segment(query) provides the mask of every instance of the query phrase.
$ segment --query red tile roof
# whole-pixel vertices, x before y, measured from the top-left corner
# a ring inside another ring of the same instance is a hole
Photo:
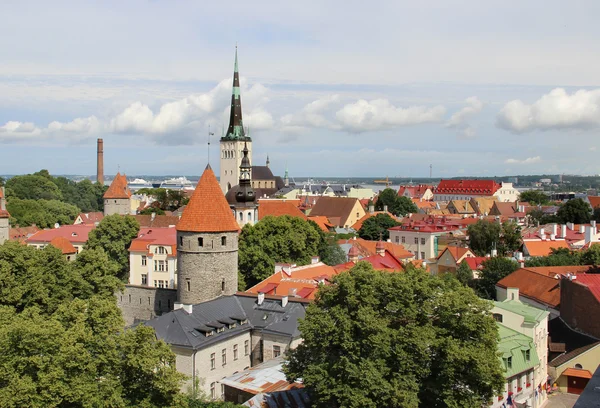
[[[600,196],[589,196],[587,197],[592,208],[596,208],[600,207]]]
[[[335,225],[331,223],[327,217],[323,216],[308,216],[308,220],[314,222],[319,226],[322,231],[326,232],[330,232],[331,228],[333,228]]]
[[[104,194],[103,199],[128,199],[131,197],[131,193],[128,187],[126,176],[119,173],[118,172],[108,189]]]
[[[541,273],[524,268],[521,268],[510,274],[498,282],[496,286],[503,288],[519,288],[520,295],[557,309],[560,304],[560,291],[559,280],[549,276],[547,274]]]
[[[358,250],[360,256],[364,258],[376,255],[377,251],[376,248],[378,241],[372,241],[359,238],[353,239],[343,239],[338,241],[338,244],[350,244]],[[403,245],[390,242],[383,242],[385,249],[398,259],[414,258],[413,254],[405,249]]]
[[[60,236],[57,236],[50,241],[49,245],[51,245],[60,250],[64,255],[77,253],[77,251],[75,247],[65,238]]]
[[[593,374],[589,371],[584,369],[579,369],[570,367],[563,371],[561,375],[572,377],[591,379]]]
[[[96,227],[93,225],[85,225],[81,224],[79,225],[65,225],[58,228],[43,230],[39,231],[26,240],[27,243],[44,243],[49,244],[55,237],[63,237],[68,240],[72,244],[82,244],[87,242],[89,233]]]
[[[463,260],[463,262],[467,262],[467,263],[471,269],[472,270],[479,270],[483,268],[483,262],[490,258],[484,257],[468,257]]]
[[[404,271],[404,267],[402,263],[394,256],[390,252],[386,250],[383,256],[378,254],[369,256],[370,257],[362,258],[359,260],[370,263],[376,271],[377,270],[391,272],[397,272]],[[350,269],[356,265],[352,262],[348,262],[343,264],[334,266],[337,273]]]
[[[546,256],[550,255],[553,249],[557,249],[561,248],[570,249],[570,248],[567,242],[563,240],[557,240],[553,241],[549,240],[543,241],[524,241],[523,243],[527,250],[530,256],[535,257]]]
[[[33,225],[28,227],[18,227],[10,228],[9,233],[9,240],[12,240],[21,242],[25,242],[26,239],[32,236],[40,230],[37,226]]]
[[[87,213],[80,213],[76,219],[80,218],[82,222],[80,223],[85,224],[94,224],[97,222],[101,222],[104,217],[103,212],[91,212]]]
[[[493,180],[441,180],[435,191],[436,194],[454,194],[477,195],[484,195],[491,196],[502,186]]]
[[[187,205],[176,228],[178,231],[195,232],[216,232],[239,231],[239,227],[228,204],[211,167],[207,165],[188,204]]]
[[[574,282],[586,286],[594,296],[600,304],[600,274],[579,274]]]
[[[262,199],[258,201],[258,219],[260,220],[267,216],[280,216],[287,215],[301,218],[305,220],[307,219],[306,215],[299,210],[300,200],[263,199]]]
[[[448,251],[452,256],[454,258],[455,262],[458,262],[462,257],[466,255],[471,255],[469,256],[474,257],[475,254],[468,248],[453,246],[449,246],[438,256],[438,260],[442,255],[444,251],[445,252]]]
[[[411,198],[421,198],[426,193],[427,189],[434,190],[434,186],[430,185],[420,184],[419,185],[413,186],[407,185],[409,186],[400,186],[398,192],[398,196],[407,196]]]
[[[176,233],[176,229],[172,227],[170,228],[141,228],[138,234],[138,238],[133,239],[129,248],[129,252],[142,252],[147,253],[150,245],[157,245],[171,247],[172,253],[168,255],[172,257],[177,255],[176,248],[177,241]]]

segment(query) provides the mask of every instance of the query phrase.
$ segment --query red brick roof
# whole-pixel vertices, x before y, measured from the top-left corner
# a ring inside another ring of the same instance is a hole
[[[39,231],[25,241],[28,243],[50,243],[55,237],[63,237],[68,240],[72,244],[81,244],[87,242],[89,233],[96,227],[93,225],[85,225],[82,224],[78,225],[65,225],[58,228],[43,230]]]
[[[441,180],[435,191],[436,194],[454,194],[477,195],[483,195],[492,196],[501,186],[501,185],[492,180]]]
[[[188,204],[187,205],[176,227],[178,231],[195,232],[216,232],[239,231],[239,227],[228,204],[211,167],[207,165]]]
[[[119,173],[118,172],[108,189],[105,193],[103,197],[105,199],[128,199],[131,197],[131,193],[128,187],[126,176]]]
[[[409,198],[421,198],[425,194],[428,189],[434,190],[434,186],[427,185],[423,184],[421,184],[414,186],[400,186],[398,192],[398,196],[404,196],[407,191]]]
[[[57,236],[50,241],[49,245],[51,245],[60,250],[61,250],[62,254],[66,255],[67,254],[75,254],[77,251],[73,245],[65,238],[60,236]]]
[[[560,304],[560,291],[559,280],[542,273],[525,268],[521,268],[510,274],[498,282],[496,285],[502,288],[518,288],[520,295],[539,302],[554,308],[558,308]]]
[[[577,276],[577,278],[573,282],[586,286],[594,296],[600,304],[600,275],[596,274],[582,274]]]

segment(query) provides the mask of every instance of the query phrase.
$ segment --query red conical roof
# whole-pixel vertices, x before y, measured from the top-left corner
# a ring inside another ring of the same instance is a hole
[[[119,173],[118,172],[111,184],[107,190],[104,194],[103,199],[128,199],[131,197],[131,193],[128,187],[126,176]]]
[[[226,200],[213,171],[209,164],[202,175],[190,200],[183,212],[180,220],[176,227],[178,231],[191,232],[222,232],[239,231],[239,227]]]

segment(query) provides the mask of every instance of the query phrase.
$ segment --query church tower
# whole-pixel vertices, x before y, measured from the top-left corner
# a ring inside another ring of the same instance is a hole
[[[240,166],[243,154],[243,148],[247,144],[249,161],[252,157],[252,140],[246,133],[243,125],[238,65],[237,46],[236,46],[231,105],[229,125],[226,133],[220,138],[220,185],[223,193],[226,194],[238,181],[240,177]]]
[[[4,187],[0,187],[0,245],[4,243],[5,241],[9,240],[9,228],[10,230],[9,221],[10,215],[6,209],[6,203],[4,193]]]
[[[177,247],[178,277],[177,298],[179,303],[190,305],[207,301],[223,295],[231,295],[237,292],[238,286],[238,237],[239,227],[222,192],[213,170],[208,165],[202,175],[190,200],[183,212],[177,227]]]
[[[239,226],[242,227],[246,224],[254,225],[256,223],[258,215],[257,204],[257,198],[255,192],[252,187],[251,178],[251,171],[252,169],[248,155],[249,152],[246,143],[244,145],[242,161],[240,167],[240,173],[239,184],[235,192],[235,202],[232,206],[235,217]]]

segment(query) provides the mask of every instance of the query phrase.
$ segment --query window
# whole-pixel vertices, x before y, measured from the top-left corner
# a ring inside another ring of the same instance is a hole
[[[238,346],[239,345],[235,344],[233,346],[233,359],[236,360],[238,359]]]
[[[160,261],[155,260],[154,263],[155,269],[153,270],[163,272],[168,270],[166,264],[167,262],[163,260],[158,260]]]
[[[166,253],[166,249],[163,247],[161,246],[157,248],[158,250],[158,254],[164,254]]]
[[[221,245],[224,246],[226,245],[226,237],[224,236],[222,237],[221,238]]]
[[[244,344],[245,354],[246,356],[249,355],[249,341],[247,340],[245,340]]]
[[[131,294],[128,295],[129,301],[130,304],[131,302]]]
[[[525,351],[525,359],[526,361],[530,361],[531,357],[531,353],[529,349]]]
[[[204,238],[200,237],[198,239],[198,245],[199,247],[203,247],[203,239]]]
[[[225,290],[225,281],[226,280],[222,279],[221,287],[221,291],[224,292]]]
[[[395,243],[398,244],[399,242],[399,238],[397,235],[395,238]]]
[[[579,369],[583,369],[583,366],[580,364],[575,364],[575,367],[573,368]]]
[[[414,239],[414,243],[417,244],[418,244],[418,239],[416,236]]]
[[[158,287],[160,288],[164,288],[165,286],[165,281],[161,280],[159,280],[158,283]]]
[[[239,214],[239,221],[243,221],[243,212],[240,211]]]
[[[142,274],[141,277],[141,281],[142,285],[147,285],[147,274]]]
[[[216,366],[216,357],[215,353],[211,353],[210,358],[210,364],[211,370],[214,370]]]
[[[222,365],[225,366],[227,362],[226,351],[226,349],[222,349]]]
[[[494,320],[500,323],[504,322],[503,321],[503,316],[502,314],[494,313],[493,316]]]
[[[425,252],[421,252],[421,260],[424,260],[425,258]]]
[[[215,390],[216,384],[215,382],[212,382],[210,386],[210,389],[211,399],[216,399],[216,394]]]
[[[421,244],[424,245],[425,245],[425,238],[421,238]]]
[[[507,367],[508,369],[512,369],[512,357],[508,357],[507,360]]]
[[[223,384],[221,384],[221,398],[224,398],[225,385]]]
[[[276,358],[280,356],[281,354],[281,350],[280,346],[274,345],[273,348],[273,358]]]
[[[154,280],[154,287],[158,287],[158,283],[157,280]]]
[[[190,291],[191,289],[191,284],[189,278],[186,282],[187,286],[187,291]]]
[[[179,237],[179,243],[182,248],[183,245],[183,237]]]
[[[401,238],[401,242],[404,243],[406,242],[405,237],[406,236],[402,236]]]
[[[142,266],[146,266],[147,264],[147,258],[144,254],[141,258],[141,264]]]

